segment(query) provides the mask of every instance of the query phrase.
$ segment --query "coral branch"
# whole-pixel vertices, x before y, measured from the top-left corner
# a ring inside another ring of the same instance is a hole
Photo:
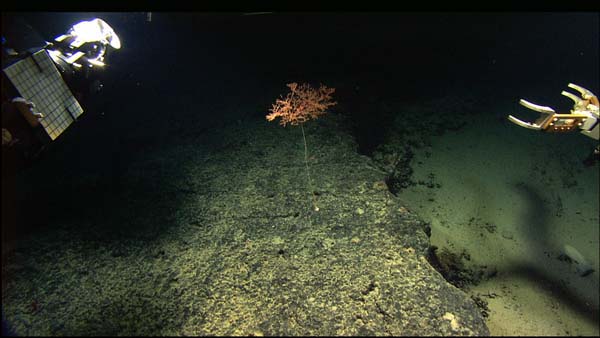
[[[338,103],[333,101],[331,95],[335,92],[335,88],[331,88],[321,85],[318,90],[311,88],[309,84],[303,84],[299,86],[297,83],[291,83],[286,85],[291,89],[285,98],[277,99],[270,110],[272,112],[266,116],[267,121],[272,121],[276,118],[281,117],[280,124],[284,126],[288,123],[295,125],[303,123],[311,119],[315,119],[326,113],[327,108]]]

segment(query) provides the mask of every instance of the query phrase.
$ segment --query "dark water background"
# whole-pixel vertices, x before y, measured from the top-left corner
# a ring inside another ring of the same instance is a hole
[[[476,95],[486,104],[494,104],[501,100],[516,102],[522,97],[534,102],[565,110],[571,107],[570,101],[559,95],[570,81],[598,92],[598,60],[599,14],[592,12],[495,12],[345,13],[278,13],[245,16],[240,13],[184,13],[154,12],[150,23],[144,13],[56,13],[18,13],[47,40],[62,34],[74,23],[95,17],[103,18],[112,25],[122,40],[123,48],[108,55],[109,66],[100,76],[105,86],[101,98],[88,108],[86,133],[108,133],[121,134],[133,128],[160,129],[174,120],[190,118],[186,113],[205,120],[207,128],[212,128],[227,120],[262,117],[276,97],[284,92],[286,82],[322,83],[335,87],[339,110],[350,115],[363,153],[369,155],[379,143],[390,117],[372,108],[378,102],[391,99],[405,103],[418,103],[432,97],[444,96],[459,87],[467,95]],[[110,124],[92,122],[103,111]],[[104,149],[107,139],[98,137]]]

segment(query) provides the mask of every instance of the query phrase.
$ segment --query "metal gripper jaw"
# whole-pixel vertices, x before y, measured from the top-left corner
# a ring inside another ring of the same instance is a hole
[[[553,114],[555,114],[555,110],[550,107],[538,105],[530,102],[520,98],[519,104],[527,108],[541,113],[542,115],[536,121],[532,123],[523,121],[511,115],[508,116],[508,119],[512,122],[520,126],[525,128],[537,130],[541,130],[546,121],[547,120],[552,118]]]
[[[518,125],[529,129],[540,130],[551,132],[568,132],[579,129],[585,134],[591,137],[595,138],[597,131],[590,132],[596,128],[599,115],[599,106],[598,99],[592,92],[587,89],[569,82],[568,87],[577,91],[581,97],[566,91],[562,91],[562,95],[567,97],[574,101],[573,109],[568,113],[557,113],[552,108],[535,104],[522,99],[518,102],[523,106],[527,108],[541,113],[541,115],[534,123],[522,121],[511,115],[507,116],[509,120]]]
[[[567,97],[574,101],[574,105],[573,110],[576,111],[587,110],[590,100],[596,96],[592,92],[587,89],[572,83],[568,83],[568,87],[574,89],[580,93],[581,98],[578,96],[566,91],[562,91],[560,94]]]

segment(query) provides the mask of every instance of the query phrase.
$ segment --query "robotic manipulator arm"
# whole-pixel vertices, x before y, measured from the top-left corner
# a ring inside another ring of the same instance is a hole
[[[48,43],[47,49],[54,62],[62,67],[66,65],[71,65],[77,69],[85,66],[90,68],[95,67],[103,67],[107,46],[117,49],[121,49],[121,41],[111,26],[102,19],[96,18],[89,21],[83,21],[76,24],[65,34],[55,38],[53,42]]]
[[[523,99],[518,102],[527,108],[541,113],[541,116],[534,122],[525,122],[511,115],[507,116],[510,121],[522,127],[530,129],[561,133],[570,132],[576,130],[580,130],[582,134],[597,140],[600,138],[600,115],[599,111],[600,107],[598,97],[588,90],[573,83],[569,83],[568,87],[578,91],[581,97],[563,90],[561,94],[573,100],[575,103],[570,113],[557,113],[552,108],[531,103]],[[600,146],[599,144],[594,152],[596,155],[600,154]]]

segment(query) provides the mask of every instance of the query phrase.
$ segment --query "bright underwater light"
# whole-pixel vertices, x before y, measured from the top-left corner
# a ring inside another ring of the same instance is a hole
[[[121,49],[121,43],[119,38],[111,26],[102,19],[97,18],[92,20],[79,22],[72,27],[69,34],[75,36],[75,40],[70,45],[77,48],[85,43],[99,41],[105,44],[109,44],[112,48]]]

